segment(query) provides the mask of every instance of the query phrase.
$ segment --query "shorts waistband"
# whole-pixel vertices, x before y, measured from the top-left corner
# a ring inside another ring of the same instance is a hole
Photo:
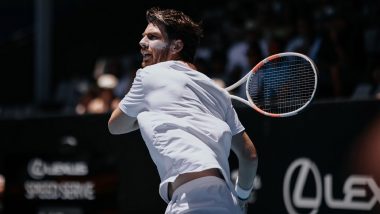
[[[173,193],[172,199],[173,198],[174,198],[179,194],[185,193],[192,190],[196,188],[201,188],[207,186],[211,185],[209,184],[215,185],[217,184],[222,185],[226,185],[225,181],[221,178],[214,176],[205,176],[203,177],[197,178],[186,183],[185,183],[177,188]]]

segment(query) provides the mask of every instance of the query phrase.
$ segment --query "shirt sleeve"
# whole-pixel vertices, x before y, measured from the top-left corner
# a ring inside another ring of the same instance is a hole
[[[145,97],[142,79],[142,71],[141,69],[137,71],[137,72],[131,87],[127,94],[125,96],[121,101],[119,104],[119,108],[126,114],[129,116],[133,117],[137,117],[138,114],[144,110],[145,106],[144,97]]]
[[[226,117],[226,121],[227,123],[230,127],[232,135],[236,135],[237,134],[244,130],[245,130],[244,126],[242,125],[234,108],[231,103],[227,111]]]

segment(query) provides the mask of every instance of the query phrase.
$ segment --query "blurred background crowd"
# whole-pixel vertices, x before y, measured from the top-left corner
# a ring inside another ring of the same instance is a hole
[[[156,2],[148,0],[137,2],[133,6],[126,2],[100,1],[54,1],[50,2],[51,18],[51,61],[48,98],[42,102],[36,102],[34,89],[35,85],[34,37],[35,5],[38,1],[6,0],[1,3],[0,16],[0,53],[2,81],[1,87],[0,116],[27,114],[38,112],[45,112],[80,114],[105,113],[116,107],[118,102],[128,92],[136,72],[140,65],[140,58],[138,42],[145,27],[145,10],[152,6],[181,9],[203,23],[205,34],[198,51],[195,64],[201,72],[205,73],[223,87],[235,82],[243,76],[258,62],[271,54],[288,51],[304,53],[314,60],[319,70],[319,86],[315,101],[380,99],[380,2],[371,0],[293,0],[283,1],[279,0],[199,1],[176,2],[167,0]]]

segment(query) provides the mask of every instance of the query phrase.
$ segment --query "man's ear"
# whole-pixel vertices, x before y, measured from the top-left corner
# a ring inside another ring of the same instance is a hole
[[[172,54],[176,54],[180,52],[183,48],[183,44],[182,40],[173,40],[171,43],[170,47],[170,51]]]

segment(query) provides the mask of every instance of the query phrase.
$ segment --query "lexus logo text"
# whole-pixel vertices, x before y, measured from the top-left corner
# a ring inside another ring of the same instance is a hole
[[[302,209],[309,209],[311,214],[317,213],[323,199],[328,207],[332,209],[359,210],[365,211],[372,210],[376,203],[380,203],[380,188],[371,176],[359,175],[350,175],[346,180],[342,189],[343,191],[343,198],[334,198],[333,193],[333,178],[331,174],[327,174],[322,177],[315,163],[306,158],[300,158],[291,163],[286,172],[283,183],[283,198],[287,211],[291,214],[298,214],[297,210]],[[314,187],[308,187],[314,191],[315,188],[315,194],[307,197],[303,194],[305,189],[308,188],[306,181],[310,174],[314,178]],[[292,181],[295,181],[293,189],[291,186]]]

